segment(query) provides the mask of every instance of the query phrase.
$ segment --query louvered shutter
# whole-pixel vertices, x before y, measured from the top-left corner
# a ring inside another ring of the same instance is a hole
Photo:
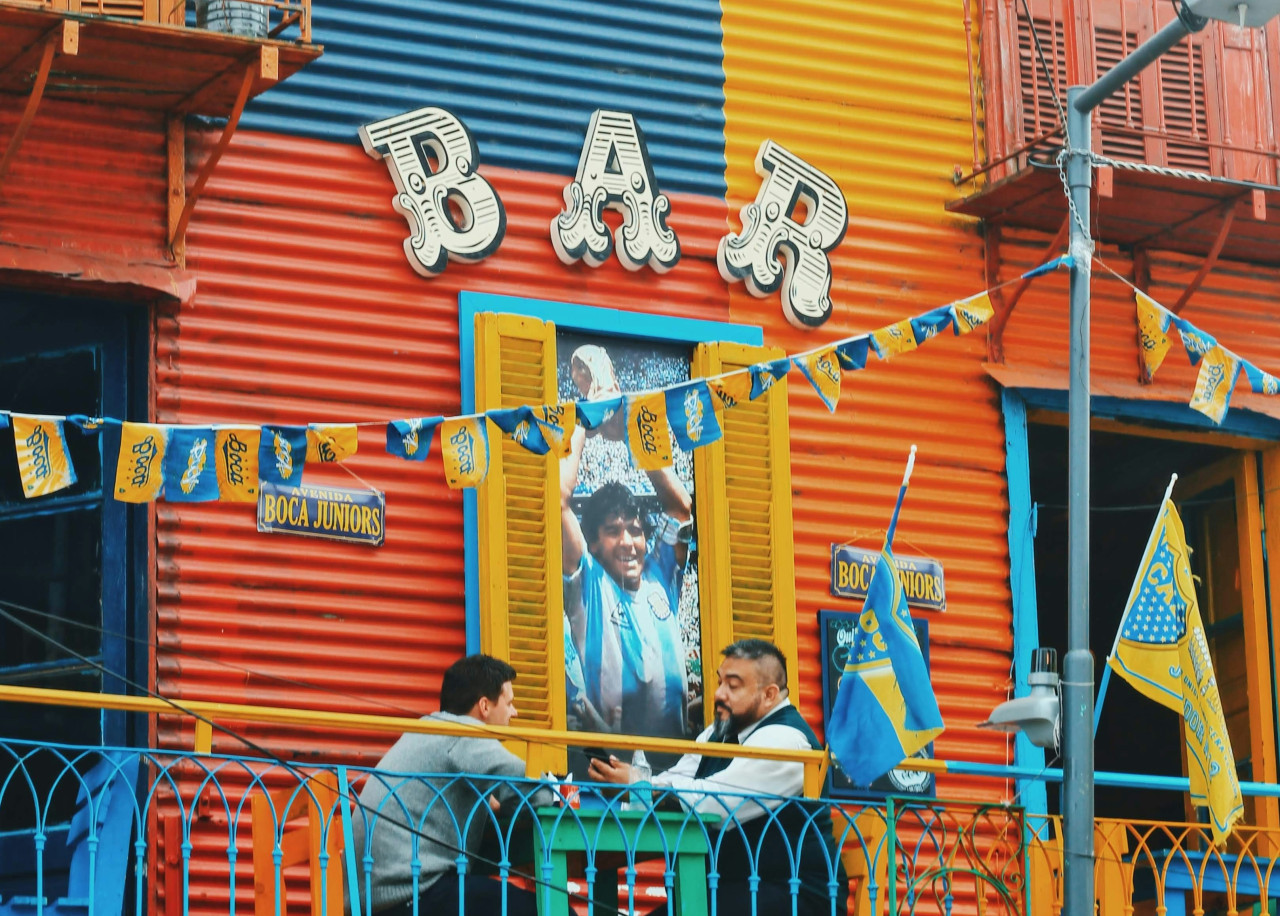
[[[792,702],[798,701],[798,691],[787,386],[784,378],[765,396],[722,412],[723,440],[699,450],[695,484],[698,519],[704,667],[708,685],[721,649],[730,642],[743,637],[761,637],[777,644],[788,660]],[[694,375],[712,375],[784,356],[783,350],[728,343],[700,344],[695,351]],[[707,703],[708,722],[714,708]]]
[[[477,494],[478,516],[481,650],[507,660],[520,672],[515,687],[521,724],[565,729],[563,599],[561,569],[562,548],[558,488],[559,463],[552,457],[533,454],[490,426],[490,469]],[[555,326],[549,322],[517,315],[483,313],[475,315],[476,365],[476,402],[478,410],[556,402]]]

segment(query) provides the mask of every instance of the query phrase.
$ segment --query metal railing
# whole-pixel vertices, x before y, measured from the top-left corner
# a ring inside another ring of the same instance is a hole
[[[310,43],[312,39],[311,0],[0,0],[0,6],[9,5],[120,19],[155,24],[164,24],[226,32],[252,38],[273,39]]]

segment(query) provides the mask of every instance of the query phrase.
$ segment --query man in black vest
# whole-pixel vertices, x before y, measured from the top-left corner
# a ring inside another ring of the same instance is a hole
[[[715,894],[719,914],[753,913],[749,878],[759,876],[754,913],[791,913],[791,878],[799,878],[797,916],[845,916],[848,892],[847,881],[833,840],[830,810],[820,803],[803,801],[803,764],[771,760],[685,755],[675,766],[653,778],[654,787],[675,789],[686,807],[720,816],[723,837],[707,871],[719,874]],[[714,698],[716,721],[695,740],[775,749],[820,750],[822,745],[788,698],[786,660],[776,645],[761,639],[741,639],[724,649]],[[593,758],[589,775],[603,782],[629,783],[630,767],[611,756],[608,762]],[[665,904],[653,913],[666,912]]]

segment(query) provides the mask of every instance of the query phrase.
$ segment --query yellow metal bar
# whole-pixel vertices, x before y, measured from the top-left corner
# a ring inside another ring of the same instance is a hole
[[[195,753],[200,754],[209,754],[212,750],[212,723],[206,720],[200,719],[195,720],[195,728],[193,748]]]

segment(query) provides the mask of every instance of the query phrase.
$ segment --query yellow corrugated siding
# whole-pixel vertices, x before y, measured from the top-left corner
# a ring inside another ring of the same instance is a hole
[[[952,1],[912,0],[880,8],[859,2],[778,4],[726,0],[724,6],[727,186],[731,225],[738,229],[740,209],[754,198],[761,180],[752,167],[760,142],[770,138],[832,176],[849,206],[849,234],[832,255],[834,316],[817,331],[803,333],[785,322],[776,296],[756,300],[737,284],[730,289],[731,319],[764,325],[766,342],[793,353],[845,335],[864,332],[985,288],[984,251],[975,224],[946,213],[944,203],[958,195],[950,179],[955,166],[970,164],[973,153],[962,9]],[[947,570],[948,609],[929,616],[934,683],[949,729],[936,744],[938,756],[1005,762],[1013,752],[1004,738],[974,728],[1008,690],[1012,644],[1003,427],[997,388],[984,373],[985,338],[980,334],[935,339],[925,350],[846,375],[839,410],[831,416],[798,373],[791,378],[790,411],[797,627],[804,711],[811,722],[820,722],[818,609],[857,610],[860,604],[829,595],[830,544],[851,540],[874,547],[882,539],[911,442],[921,450],[895,547],[899,552],[936,557]],[[938,789],[946,794],[988,797],[1000,787],[944,777]]]

